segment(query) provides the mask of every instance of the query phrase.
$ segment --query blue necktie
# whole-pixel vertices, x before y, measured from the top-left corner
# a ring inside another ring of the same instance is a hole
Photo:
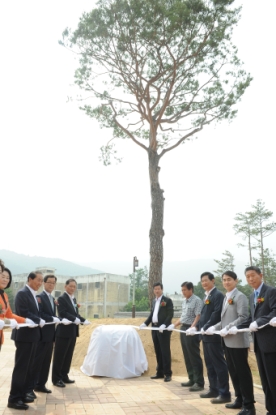
[[[257,303],[257,299],[259,295],[259,293],[260,292],[256,291],[254,293],[254,303],[255,307]]]

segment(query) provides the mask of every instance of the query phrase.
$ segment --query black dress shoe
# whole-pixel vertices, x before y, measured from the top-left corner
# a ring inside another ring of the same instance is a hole
[[[8,403],[7,407],[10,408],[21,410],[26,410],[30,407],[29,406],[25,404],[22,400],[20,400],[16,402],[8,402]]]
[[[34,402],[34,397],[33,399],[30,395],[29,397],[27,393],[26,396],[23,398],[22,399],[23,403],[30,403]]]
[[[181,386],[184,387],[189,387],[193,385],[195,383],[191,381],[187,381],[189,382],[185,382],[181,383]]]
[[[52,393],[52,392],[49,388],[48,390],[45,386],[43,387],[36,387],[34,390],[38,392],[48,393]]]
[[[219,395],[218,397],[211,399],[211,403],[214,404],[221,404],[231,402],[231,396],[227,396],[229,397]]]
[[[255,407],[250,409],[243,408],[237,415],[256,415],[256,412]]]
[[[226,408],[231,409],[237,409],[242,408],[242,402],[240,401],[236,401],[238,400],[234,401],[233,403],[227,403],[225,406]]]
[[[208,392],[200,394],[200,398],[214,398],[218,396],[218,393],[212,392],[214,391],[209,390]]]
[[[157,374],[156,375],[149,377],[152,379],[158,379],[162,378],[163,380],[164,376],[165,375],[161,375]]]
[[[189,391],[194,392],[201,391],[205,388],[204,387],[196,383],[193,384],[195,385],[192,385],[189,389]]]
[[[64,382],[62,383],[69,384],[75,383],[75,380],[70,380],[69,378],[67,379],[63,380],[65,379],[61,380]]]
[[[32,391],[27,393],[26,392],[26,396],[33,398],[31,399],[36,399],[37,397],[37,395]]]
[[[171,376],[170,375],[166,375],[164,379],[164,382],[170,382],[171,380]]]
[[[60,387],[64,388],[62,387],[66,387],[65,383],[61,380],[57,381],[55,384],[54,382],[54,386]]]

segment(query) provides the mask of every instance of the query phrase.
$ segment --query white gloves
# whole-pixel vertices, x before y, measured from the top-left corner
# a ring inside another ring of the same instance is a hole
[[[28,325],[29,328],[33,328],[38,326],[38,324],[37,324],[32,320],[28,318],[25,319],[25,320]]]
[[[139,330],[142,329],[143,329],[148,326],[144,323],[143,323],[139,326]]]
[[[87,325],[91,324],[90,321],[86,320],[81,324],[86,325]]]
[[[275,317],[271,319],[269,323],[271,326],[276,327],[276,317]]]
[[[205,334],[209,335],[213,335],[215,331],[216,331],[215,326],[210,326],[205,332]]]
[[[52,319],[53,317],[53,322],[57,324],[61,323],[60,322],[60,319],[57,317],[53,316]]]
[[[229,330],[228,334],[234,335],[238,333],[238,330],[236,326],[232,326]]]
[[[176,325],[172,324],[168,326],[167,329],[168,331],[172,331],[175,327],[175,326]]]
[[[18,324],[16,320],[14,319],[9,319],[9,323],[11,328],[13,329],[17,327]]]
[[[200,332],[201,330],[201,334],[205,334],[205,332],[203,328],[201,328]]]
[[[41,328],[45,325],[46,321],[44,319],[40,319],[40,321],[39,325]]]
[[[258,326],[256,321],[255,321],[251,323],[249,327],[250,332],[256,332],[258,330]]]
[[[226,337],[228,334],[228,330],[226,328],[222,328],[224,329],[220,330],[220,336],[222,337]]]
[[[2,319],[0,319],[0,330],[2,330],[5,324],[4,320]]]
[[[166,327],[165,323],[164,325],[163,323],[159,328],[159,332],[162,333],[163,333],[163,331]]]
[[[75,324],[78,325],[82,322],[81,321],[79,318],[76,318],[74,321]]]
[[[72,321],[69,320],[65,318],[64,317],[61,321],[62,324],[67,325],[72,324]]]
[[[186,330],[186,335],[189,335],[187,336],[191,335],[191,336],[195,335],[196,331],[197,331],[196,327],[191,327]]]

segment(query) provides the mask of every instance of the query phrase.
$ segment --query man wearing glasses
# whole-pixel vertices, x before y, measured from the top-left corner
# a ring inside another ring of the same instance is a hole
[[[41,330],[41,340],[38,344],[34,364],[36,371],[36,375],[34,390],[43,393],[51,393],[51,389],[47,389],[46,385],[48,378],[55,338],[56,326],[55,324],[50,324],[44,326]],[[43,280],[44,289],[42,293],[37,296],[38,305],[41,317],[47,322],[59,323],[60,319],[56,315],[56,306],[55,301],[51,293],[52,293],[55,288],[57,279],[55,275],[46,275]]]

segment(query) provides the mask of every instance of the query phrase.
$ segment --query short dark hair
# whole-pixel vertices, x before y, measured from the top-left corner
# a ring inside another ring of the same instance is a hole
[[[36,273],[35,272],[31,272],[30,274],[29,272],[28,279],[27,277],[28,281],[31,279],[32,279],[32,280],[36,278]]]
[[[183,282],[181,285],[181,287],[185,287],[184,286],[189,290],[195,291],[194,290],[194,286],[192,282],[191,282],[185,281],[187,282]]]
[[[69,285],[72,281],[73,282],[77,285],[77,281],[75,279],[71,278],[69,279],[65,282],[65,285]]]
[[[6,289],[9,288],[12,282],[12,274],[10,270],[8,268],[2,267],[2,272],[6,271],[9,275],[9,282],[7,286],[6,285]]]
[[[201,281],[204,276],[208,276],[209,280],[211,280],[211,281],[215,279],[214,275],[210,272],[204,272],[203,274],[202,272],[200,279],[201,277]]]
[[[56,283],[57,279],[57,277],[56,276],[52,274],[49,274],[45,276],[43,280],[45,282],[43,283],[48,282],[46,281],[50,278],[54,278]]]
[[[157,286],[160,286],[163,291],[163,284],[161,282],[157,282],[153,284],[153,288]]]
[[[225,271],[222,275],[222,279],[224,275],[226,275],[234,279],[234,280],[238,280],[236,279],[238,278],[236,273],[232,271],[229,270]]]
[[[245,271],[245,275],[247,271],[254,271],[260,275],[261,273],[262,275],[261,269],[259,267],[255,266],[250,266],[246,268]]]

